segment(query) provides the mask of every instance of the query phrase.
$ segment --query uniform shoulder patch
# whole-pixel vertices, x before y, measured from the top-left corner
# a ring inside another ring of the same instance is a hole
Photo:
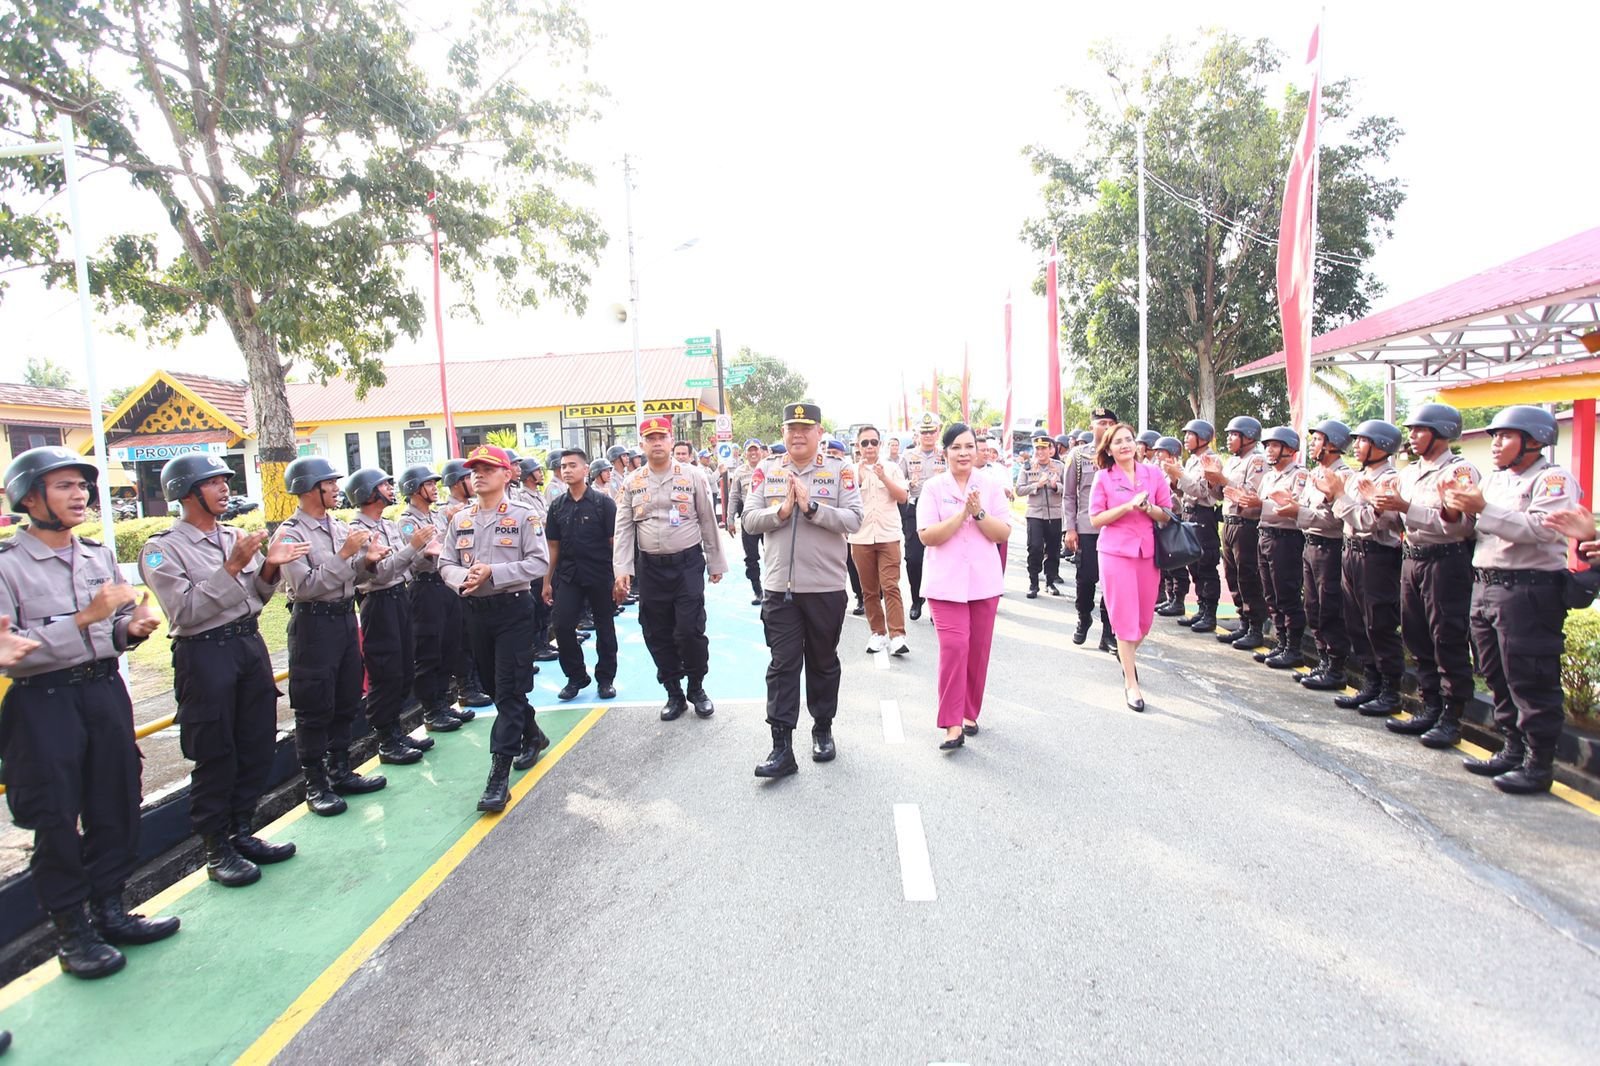
[[[843,465],[839,473],[841,487],[846,490],[851,490],[855,488],[856,480],[856,476],[854,467],[849,465]]]
[[[1567,478],[1565,474],[1560,472],[1553,472],[1542,475],[1540,486],[1540,494],[1549,497],[1558,497],[1566,495],[1567,489]]]

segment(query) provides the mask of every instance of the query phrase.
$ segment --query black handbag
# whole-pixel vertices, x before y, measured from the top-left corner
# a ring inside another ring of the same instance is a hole
[[[1563,602],[1565,607],[1571,610],[1579,610],[1587,608],[1593,603],[1600,590],[1600,571],[1592,568],[1582,571],[1567,571],[1563,585]]]
[[[1158,568],[1164,571],[1184,569],[1199,562],[1203,555],[1196,524],[1179,520],[1169,511],[1169,521],[1164,525],[1156,525],[1156,560]]]

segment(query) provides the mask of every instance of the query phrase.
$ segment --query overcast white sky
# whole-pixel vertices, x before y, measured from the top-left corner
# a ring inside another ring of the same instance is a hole
[[[446,321],[452,359],[627,348],[630,334],[608,311],[628,296],[621,155],[638,158],[634,215],[640,256],[642,345],[663,347],[721,327],[728,351],[745,344],[795,363],[836,421],[885,418],[907,382],[959,371],[964,343],[971,346],[975,393],[1003,403],[1002,310],[1008,288],[1014,292],[1018,414],[1031,412],[1044,388],[1045,306],[1028,289],[1037,267],[1016,236],[1024,219],[1039,212],[1038,187],[1019,150],[1033,141],[1070,149],[1057,91],[1064,84],[1094,84],[1086,53],[1091,42],[1111,37],[1132,55],[1208,24],[1271,40],[1298,58],[1321,11],[1318,5],[1247,0],[1206,6],[1165,0],[1087,6],[1010,0],[973,4],[824,0],[785,8],[739,0],[581,0],[598,38],[590,71],[615,94],[603,121],[576,144],[600,175],[588,198],[613,236],[582,318],[556,308],[516,317],[484,307],[484,322]],[[1329,4],[1323,37],[1326,78],[1356,77],[1362,111],[1393,114],[1407,132],[1391,164],[1410,194],[1374,267],[1396,303],[1600,223],[1600,144],[1590,127],[1595,94],[1592,47],[1600,22],[1595,3],[1527,0],[1490,17],[1460,5],[1445,17],[1389,0]],[[18,380],[26,355],[47,350],[82,374],[74,298],[15,276],[0,313],[0,380]],[[215,337],[154,351],[105,334],[97,340],[106,385],[138,382],[159,366],[244,377],[243,361],[220,329]],[[127,220],[128,203],[103,176],[87,204],[86,228],[97,242]],[[431,330],[393,352],[394,362],[436,358]],[[700,238],[693,250],[672,253],[687,238]],[[686,377],[706,363],[686,360]]]

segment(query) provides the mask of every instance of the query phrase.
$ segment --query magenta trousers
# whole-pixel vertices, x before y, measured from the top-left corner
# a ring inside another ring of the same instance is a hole
[[[939,643],[938,710],[937,722],[940,729],[978,720],[985,687],[999,596],[970,602],[928,599]]]
[[[1141,558],[1112,555],[1102,552],[1099,556],[1100,578],[1103,589],[1103,598],[1113,632],[1119,639],[1136,642],[1142,640],[1151,629],[1161,573],[1152,557]]]

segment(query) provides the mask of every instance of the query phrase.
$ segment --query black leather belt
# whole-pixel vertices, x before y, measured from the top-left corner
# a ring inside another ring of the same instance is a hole
[[[443,583],[442,576],[437,572],[418,572],[413,575],[417,583]]]
[[[94,661],[67,668],[29,676],[12,678],[13,684],[23,687],[53,687],[77,685],[110,677],[118,673],[118,663],[115,658]]]
[[[364,591],[362,594],[367,597],[373,597],[391,594],[402,594],[405,590],[405,584],[402,582],[398,584],[378,589]]]
[[[495,594],[487,596],[463,596],[463,602],[468,606],[475,609],[484,609],[501,606],[531,598],[532,594],[528,589],[514,592]]]
[[[250,616],[200,633],[175,636],[170,639],[177,643],[196,641],[219,641],[237,637],[256,635],[259,631],[259,623],[258,616]]]
[[[1405,544],[1404,555],[1405,559],[1427,560],[1461,555],[1466,554],[1470,555],[1475,546],[1475,541],[1469,540],[1444,544],[1426,545]]]
[[[1397,546],[1391,546],[1367,539],[1351,538],[1344,542],[1345,552],[1356,554],[1393,555],[1397,556],[1401,554],[1401,548]]]
[[[1187,513],[1208,512],[1215,514],[1219,511],[1219,507],[1215,505],[1188,504]]]
[[[355,602],[353,598],[347,600],[335,601],[300,601],[293,604],[294,611],[301,614],[314,615],[328,615],[333,616],[353,613]]]
[[[1260,518],[1247,518],[1236,515],[1226,515],[1224,518],[1224,525],[1259,525]]]
[[[1260,532],[1264,535],[1276,538],[1303,538],[1304,534],[1300,530],[1287,528],[1262,526]]]
[[[694,553],[702,553],[702,547],[697,545],[679,552],[667,554],[660,554],[641,552],[641,557],[654,563],[669,564],[687,560]]]
[[[1564,584],[1568,573],[1564,570],[1555,571],[1543,570],[1481,568],[1474,568],[1473,575],[1475,582],[1488,585],[1514,586],[1518,585],[1541,586],[1558,586]]]
[[[1333,537],[1312,533],[1306,533],[1306,540],[1308,545],[1324,548],[1340,549],[1344,541],[1339,537]]]

